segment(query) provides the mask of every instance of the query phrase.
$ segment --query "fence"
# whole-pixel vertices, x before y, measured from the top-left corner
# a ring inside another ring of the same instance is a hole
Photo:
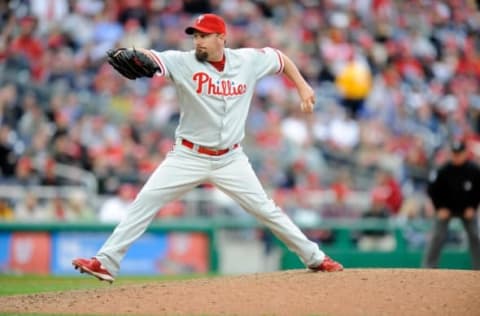
[[[132,246],[122,266],[126,274],[155,274],[203,272],[219,272],[219,233],[223,230],[265,229],[253,220],[234,220],[230,218],[186,219],[167,220],[153,223],[139,241]],[[76,256],[87,256],[91,252],[96,251],[113,229],[113,225],[90,223],[45,223],[41,224],[21,223],[5,223],[0,223],[0,247],[4,249],[0,253],[0,270],[7,273],[14,272],[65,274],[73,273],[71,266],[71,259]],[[343,262],[346,268],[373,267],[408,268],[419,268],[424,249],[412,249],[405,238],[405,226],[393,221],[325,221],[314,223],[298,223],[307,233],[313,229],[329,229],[337,236],[331,244],[320,246],[330,255]],[[386,229],[394,236],[396,247],[390,251],[360,251],[352,238],[352,234],[363,229]],[[440,263],[442,268],[470,269],[470,259],[464,244],[459,247],[446,247],[442,255]],[[304,268],[295,254],[287,250],[283,244],[274,238],[274,245],[282,250],[280,269]],[[453,221],[452,226],[453,230],[459,230],[459,223]],[[423,229],[429,230],[429,223],[424,223]]]

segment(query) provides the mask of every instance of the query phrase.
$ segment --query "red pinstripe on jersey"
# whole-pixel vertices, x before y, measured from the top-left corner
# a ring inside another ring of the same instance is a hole
[[[274,49],[274,50],[278,57],[279,58],[280,66],[279,70],[276,72],[277,74],[283,72],[284,66],[284,61],[282,56],[278,50]]]
[[[150,56],[157,64],[160,68],[162,75],[166,75],[166,69],[159,57],[154,53],[150,51],[147,51],[148,56]]]

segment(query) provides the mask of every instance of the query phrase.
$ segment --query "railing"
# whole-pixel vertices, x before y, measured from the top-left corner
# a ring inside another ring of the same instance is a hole
[[[94,190],[94,185],[82,186],[76,186],[72,185],[64,186],[44,186],[38,185],[26,186],[4,183],[0,185],[0,198],[11,200],[15,204],[23,199],[29,194],[34,194],[40,200],[49,200],[55,198],[59,198],[68,199],[80,193],[87,198],[85,202],[93,209],[98,212],[104,200],[111,196],[98,195]],[[246,214],[235,201],[217,188],[197,188],[184,195],[180,200],[184,206],[184,210],[183,217],[198,217],[202,207],[208,206],[212,211],[212,216],[221,215],[225,215],[225,210],[237,217],[242,217]],[[313,207],[311,211],[320,214],[323,206],[335,203],[335,193],[331,190],[330,189],[314,191],[302,192],[302,202]],[[353,191],[346,197],[345,204],[351,208],[353,212],[360,213],[368,207],[370,202],[370,198],[368,192],[358,191]],[[295,195],[292,190],[288,197],[290,206],[295,208]],[[86,175],[81,175],[85,181],[91,182]]]
[[[49,200],[56,198],[62,198],[67,199],[80,193],[89,198],[85,201],[92,207],[98,207],[97,181],[96,177],[92,173],[78,167],[74,167],[59,163],[55,164],[54,172],[57,177],[71,180],[79,185],[44,186],[40,185],[30,185],[28,186],[15,184],[10,183],[9,179],[5,179],[0,176],[0,198],[7,199],[16,202],[24,199],[29,193],[33,193],[38,199]],[[32,166],[40,172],[42,172],[41,168],[37,168],[36,165]]]

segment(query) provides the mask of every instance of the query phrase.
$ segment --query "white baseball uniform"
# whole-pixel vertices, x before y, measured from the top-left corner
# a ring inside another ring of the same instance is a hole
[[[188,191],[205,182],[214,184],[265,225],[292,251],[296,253],[307,266],[315,266],[321,263],[325,256],[316,243],[310,241],[279,207],[268,197],[254,172],[250,163],[239,144],[244,137],[245,124],[256,82],[264,76],[282,72],[284,64],[281,54],[275,49],[267,47],[262,49],[245,48],[239,49],[225,49],[225,65],[223,71],[219,71],[207,61],[203,63],[196,60],[194,51],[149,51],[149,56],[156,61],[160,68],[159,75],[169,78],[176,88],[180,106],[180,120],[176,132],[176,143],[173,149],[153,173],[129,207],[126,218],[120,222],[98,253],[96,257],[113,276],[118,274],[120,263],[131,244],[143,234],[159,209],[171,201],[180,197]]]

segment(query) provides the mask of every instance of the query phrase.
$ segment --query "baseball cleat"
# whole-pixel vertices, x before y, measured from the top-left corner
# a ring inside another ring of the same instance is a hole
[[[324,272],[333,272],[342,271],[343,269],[343,265],[335,261],[328,256],[325,256],[325,257],[321,264],[317,266],[313,267],[312,266],[308,267],[311,270],[315,272],[321,271]]]
[[[95,277],[101,281],[105,281],[113,284],[114,279],[108,270],[104,268],[100,262],[95,257],[91,259],[76,258],[72,261],[72,265],[76,268],[75,269],[80,271],[81,274],[86,273],[91,275]]]

